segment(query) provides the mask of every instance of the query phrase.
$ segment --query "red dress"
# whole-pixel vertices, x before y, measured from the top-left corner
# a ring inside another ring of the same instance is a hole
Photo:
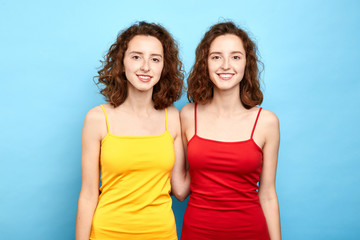
[[[263,155],[262,150],[253,140],[253,134],[262,108],[260,108],[256,118],[250,139],[244,141],[228,142],[218,141],[202,138],[197,135],[196,108],[195,103],[195,133],[188,143],[187,148],[187,155],[190,168],[191,182],[191,194],[184,217],[181,240],[233,240],[237,239],[248,240],[266,240],[270,239],[265,218],[260,204],[257,190],[262,164],[262,159]]]

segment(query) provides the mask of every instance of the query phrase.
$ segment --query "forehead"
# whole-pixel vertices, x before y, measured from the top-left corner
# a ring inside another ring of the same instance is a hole
[[[143,35],[136,35],[136,36],[132,38],[128,44],[128,48],[127,51],[129,52],[133,51],[146,53],[150,52],[154,54],[163,54],[163,48],[162,44],[156,37]]]
[[[216,51],[216,52],[220,52],[224,51],[226,52],[231,51],[229,52],[238,51],[245,52],[242,40],[237,36],[233,34],[227,34],[216,37],[214,40],[213,40],[210,46],[210,53]]]

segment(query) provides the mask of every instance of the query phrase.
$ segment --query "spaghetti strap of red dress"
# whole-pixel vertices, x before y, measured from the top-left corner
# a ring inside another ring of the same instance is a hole
[[[253,136],[262,108],[259,109],[251,134],[250,139],[242,141],[230,142],[217,141],[200,137],[197,134],[197,105],[195,104],[194,115],[195,113],[195,133],[188,143],[187,148],[187,156],[190,168],[191,182],[191,194],[184,217],[181,240],[236,240],[240,239],[245,240],[266,240],[270,239],[265,218],[259,201],[258,192],[258,184],[262,166],[263,155],[262,150],[253,140]]]

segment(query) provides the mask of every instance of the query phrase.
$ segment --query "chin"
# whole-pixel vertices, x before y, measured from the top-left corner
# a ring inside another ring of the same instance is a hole
[[[141,83],[143,82],[137,82],[139,83],[131,84],[132,88],[137,90],[138,91],[145,92],[151,90],[152,90],[155,85],[153,82]]]
[[[217,89],[218,88],[220,90],[228,90],[233,89],[238,85],[236,84],[231,84],[233,83],[228,84],[224,84],[225,83],[221,84],[217,84],[215,85]]]
[[[135,89],[142,92],[146,92],[151,90],[152,91],[153,90],[153,86],[149,87],[136,87]]]

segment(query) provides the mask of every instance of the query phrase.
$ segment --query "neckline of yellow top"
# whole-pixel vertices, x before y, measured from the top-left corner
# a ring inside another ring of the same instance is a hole
[[[102,139],[101,144],[109,137],[114,137],[116,139],[122,140],[126,139],[127,140],[131,139],[136,140],[150,139],[159,138],[168,135],[173,142],[174,140],[171,134],[167,129],[166,131],[161,134],[155,135],[137,136],[124,136],[116,135],[109,133]]]
[[[107,132],[106,136],[102,139],[101,143],[103,143],[105,139],[109,136],[114,137],[120,139],[148,139],[161,137],[167,134],[170,135],[171,138],[174,142],[174,140],[171,134],[168,129],[167,112],[167,108],[165,108],[165,124],[166,129],[163,133],[154,135],[150,135],[132,136],[124,136],[112,134],[110,131],[110,128],[108,119],[107,114],[103,105],[100,105],[104,113],[106,121],[107,129],[108,132]]]

